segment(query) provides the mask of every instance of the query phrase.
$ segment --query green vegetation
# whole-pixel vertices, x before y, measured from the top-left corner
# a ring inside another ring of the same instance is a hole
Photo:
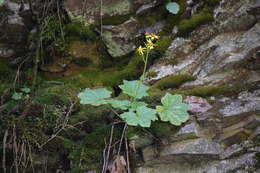
[[[170,37],[163,37],[159,39],[156,43],[156,47],[151,51],[150,56],[150,60],[152,63],[152,61],[161,57],[165,54],[165,52],[171,44],[172,42],[172,38]]]
[[[77,74],[76,75],[59,78],[60,81],[63,81],[74,85],[78,87],[87,87],[102,86],[113,87],[121,83],[123,79],[127,79],[130,80],[135,78],[139,75],[141,74],[141,70],[143,66],[142,60],[141,56],[136,53],[135,53],[129,62],[123,69],[113,68],[110,70],[106,70],[108,71],[98,68],[88,68],[81,70],[81,72]],[[53,75],[49,77],[47,76],[45,77],[49,78],[53,78]]]
[[[6,61],[4,61],[4,59],[0,57],[0,95],[2,95],[5,90],[11,88],[13,85],[13,80],[15,76],[13,75],[15,75],[15,71],[8,66]]]
[[[66,34],[70,36],[71,37],[75,37],[85,40],[89,40],[93,41],[97,39],[98,38],[98,34],[94,31],[94,26],[84,26],[83,24],[79,23],[71,23],[66,25],[65,30]]]
[[[181,74],[177,75],[171,75],[164,78],[163,78],[155,83],[150,89],[150,91],[154,91],[152,90],[157,89],[163,90],[171,88],[177,88],[186,82],[191,81],[196,79],[196,78],[188,74]]]
[[[120,16],[109,16],[102,18],[102,24],[105,25],[118,25],[123,23],[129,19],[130,17],[130,15],[124,15]]]
[[[219,4],[220,0],[206,0],[206,4],[211,7],[213,7]]]
[[[107,139],[109,135],[111,127],[110,125],[101,126],[103,127],[99,127],[92,132],[88,134],[84,138],[81,143],[77,143],[73,141],[76,141],[71,139],[67,139],[63,142],[65,147],[69,153],[69,154],[68,158],[72,161],[73,165],[71,171],[71,172],[76,173],[81,172],[87,170],[95,170],[99,172],[101,172],[101,166],[102,166],[100,162],[103,158],[102,154],[105,147],[104,139]],[[114,139],[119,139],[120,137],[120,133],[122,130],[120,126],[119,126],[114,129]]]
[[[81,92],[79,94],[80,103],[85,105],[89,104],[94,106],[98,106],[106,104],[110,104],[113,109],[120,109],[126,112],[120,113],[122,114],[116,113],[116,114],[129,125],[133,126],[150,127],[152,121],[158,120],[158,116],[163,122],[170,122],[171,124],[179,126],[184,122],[188,120],[189,116],[187,112],[189,108],[188,104],[182,103],[182,95],[174,95],[167,93],[165,95],[161,100],[162,106],[156,106],[156,109],[150,108],[146,103],[139,100],[146,96],[149,96],[148,91],[149,87],[143,84],[143,80],[145,80],[146,76],[146,70],[148,61],[149,53],[153,50],[155,46],[155,42],[159,37],[153,34],[146,34],[146,40],[145,47],[140,46],[137,51],[142,57],[144,64],[144,68],[143,73],[140,80],[136,80],[130,81],[124,80],[122,85],[117,86],[121,89],[122,93],[126,94],[131,98],[128,100],[121,100],[111,99],[111,94],[112,92],[104,88],[92,89],[87,88]]]
[[[166,8],[170,13],[175,14],[177,14],[179,12],[180,8],[179,4],[175,2],[169,2],[166,4]]]
[[[178,35],[185,36],[199,26],[205,24],[209,22],[214,21],[214,19],[212,15],[212,10],[207,8],[204,8],[200,13],[193,15],[190,19],[186,19],[181,21],[178,26],[179,32],[178,30]]]
[[[172,126],[171,124],[163,122],[155,121],[157,122],[152,123],[150,130],[153,135],[155,136],[159,139],[166,138],[171,135],[175,133],[176,133],[179,128],[178,126]]]
[[[139,16],[136,17],[138,21],[141,25],[147,26],[148,24],[148,26],[153,25],[160,21],[164,20],[164,18],[166,18],[168,14],[168,12],[165,7],[166,6],[159,6],[157,7],[153,10],[157,12],[156,13],[154,12],[149,12],[143,15]]]
[[[147,73],[147,77],[156,77],[157,76],[157,72],[151,71],[153,72],[149,72]]]
[[[204,97],[217,96],[224,95],[228,96],[236,94],[246,90],[255,89],[258,87],[253,85],[251,86],[198,86],[194,88],[190,89],[182,90],[175,90],[169,91],[170,93],[175,94],[191,95],[196,96]]]

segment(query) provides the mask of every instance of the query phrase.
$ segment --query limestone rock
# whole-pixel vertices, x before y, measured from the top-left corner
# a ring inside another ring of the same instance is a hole
[[[246,30],[252,27],[256,22],[256,18],[252,15],[248,14],[248,10],[250,9],[250,6],[247,4],[241,7],[234,13],[232,17],[229,18],[221,24],[220,29],[225,32],[229,32],[240,31]]]
[[[183,160],[171,160],[173,161],[167,163],[155,164],[147,166],[140,167],[136,169],[137,173],[187,173],[228,173],[232,172],[241,173],[248,173],[254,171],[258,172],[257,167],[256,153],[250,153],[241,156],[230,159],[219,161],[218,160],[212,161],[208,161],[195,159],[193,158],[194,161],[197,161],[197,163],[191,162],[186,162]]]
[[[102,17],[109,16],[114,16],[127,15],[131,13],[132,8],[132,4],[130,0],[107,0],[103,1],[102,8],[102,12],[101,9],[101,3],[100,1],[86,0],[66,0],[65,3],[65,8],[72,20],[78,20],[86,24],[87,25],[92,24],[96,21],[100,19],[101,15]]]
[[[111,56],[115,58],[125,56],[129,54],[134,51],[136,47],[134,43],[135,34],[137,34],[138,22],[134,19],[133,18],[120,25],[116,26],[104,26],[104,31],[102,35],[104,42],[107,48],[108,52]]]
[[[140,7],[139,8],[136,12],[136,15],[142,15],[149,11],[156,6],[156,2],[151,2],[153,3],[145,4]]]
[[[212,107],[208,102],[207,100],[200,97],[193,96],[189,96],[183,101],[185,102],[191,106],[190,112],[195,113],[202,113],[206,112],[212,108]]]
[[[194,159],[194,157],[204,155],[202,156],[209,157],[214,157],[212,158],[218,157],[222,150],[221,146],[219,144],[209,140],[200,138],[201,139],[192,139],[173,143],[168,146],[164,146],[160,154],[161,157],[179,155],[192,155]]]
[[[15,52],[14,50],[7,47],[8,46],[0,45],[0,57],[6,58],[10,58],[10,57],[14,56]]]
[[[175,134],[170,136],[170,141],[174,142],[176,141],[180,141],[190,139],[198,138],[198,136],[196,134],[196,129],[195,125],[196,126],[194,122],[190,122],[192,123],[187,124],[183,127]]]

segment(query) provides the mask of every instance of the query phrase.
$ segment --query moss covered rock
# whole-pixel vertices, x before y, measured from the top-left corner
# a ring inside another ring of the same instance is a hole
[[[150,91],[157,89],[163,90],[171,88],[177,88],[186,82],[191,81],[196,79],[196,78],[188,74],[181,74],[177,75],[171,75],[167,77],[163,78],[155,83],[150,89]]]
[[[209,22],[214,21],[214,17],[213,17],[211,9],[205,8],[199,13],[194,15],[189,19],[186,19],[181,21],[178,26],[178,35],[182,36],[185,35],[186,35],[192,31],[199,26],[203,24],[205,24]]]

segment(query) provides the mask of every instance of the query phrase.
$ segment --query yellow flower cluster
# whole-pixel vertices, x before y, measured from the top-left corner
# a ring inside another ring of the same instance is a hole
[[[151,33],[153,34],[146,33],[145,35],[146,41],[144,48],[143,46],[139,46],[137,49],[137,52],[141,55],[143,56],[145,51],[147,50],[151,50],[154,49],[155,45],[154,41],[158,40],[159,38],[159,36],[155,34]]]

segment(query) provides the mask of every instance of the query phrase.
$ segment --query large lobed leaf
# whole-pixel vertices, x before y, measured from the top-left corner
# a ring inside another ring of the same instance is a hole
[[[127,100],[117,100],[113,99],[115,100],[109,100],[106,102],[110,103],[113,108],[118,108],[124,110],[126,110],[130,108],[131,104],[131,102]]]
[[[14,92],[12,96],[12,99],[17,100],[23,99],[22,98],[22,93],[20,93]]]
[[[132,111],[126,112],[120,115],[122,119],[124,119],[128,125],[136,126],[140,125],[142,127],[150,127],[151,123],[151,121],[154,121],[158,119],[156,115],[156,110],[149,108],[145,106],[141,106],[136,109],[136,112]]]
[[[104,100],[111,97],[111,93],[113,92],[106,90],[108,89],[102,88],[96,89],[92,89],[86,88],[86,89],[78,94],[78,96],[80,99],[80,103],[83,104],[90,104],[96,106],[102,105],[103,104],[107,104],[107,100]]]
[[[145,96],[148,96],[147,89],[148,91],[149,87],[145,85],[139,80],[130,81],[124,80],[122,85],[119,85],[119,86],[122,90],[123,93],[128,94],[128,95],[138,99],[140,99]]]
[[[180,126],[183,122],[185,122],[189,119],[189,115],[187,112],[189,108],[189,105],[182,102],[182,96],[180,95],[174,95],[167,93],[161,100],[163,106],[157,106],[156,109],[162,121],[169,121],[171,124]]]

